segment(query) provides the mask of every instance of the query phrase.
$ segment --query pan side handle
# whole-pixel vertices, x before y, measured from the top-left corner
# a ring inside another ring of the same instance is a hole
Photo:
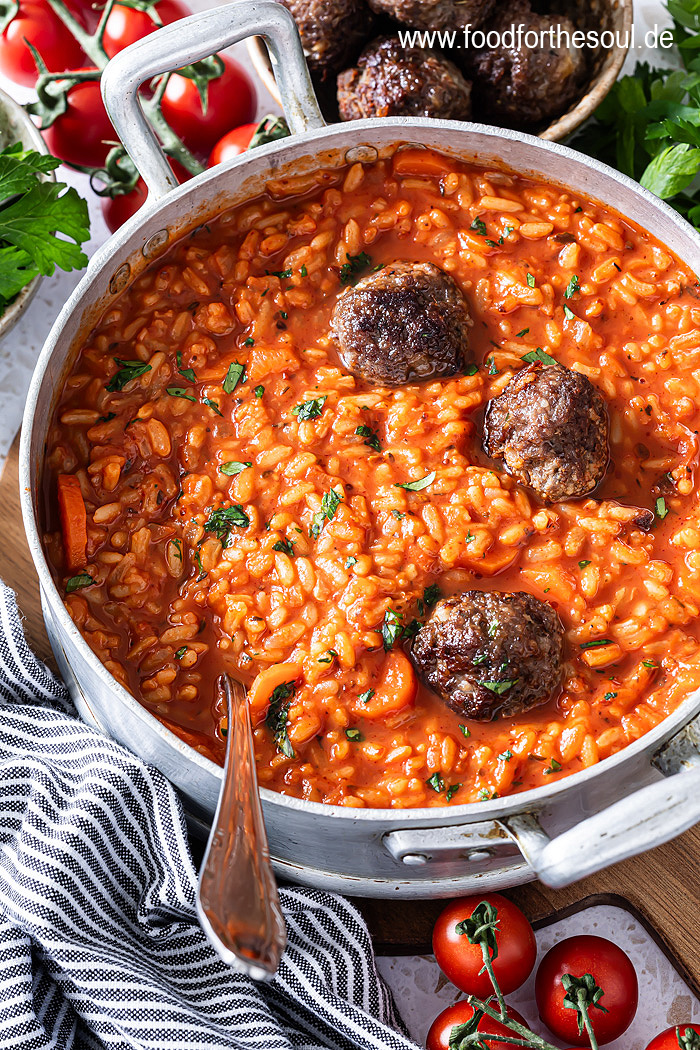
[[[664,747],[654,761],[666,778],[634,792],[551,840],[533,814],[517,814],[503,819],[503,823],[511,834],[540,881],[553,888],[566,886],[605,868],[665,843],[693,827],[700,819],[700,719],[685,728]]]
[[[268,47],[290,129],[294,134],[325,127],[308,72],[298,31],[292,16],[286,8],[272,0],[254,0],[246,3],[233,3],[193,15],[161,28],[122,51],[109,62],[101,79],[105,107],[118,135],[144,179],[153,198],[160,198],[178,185],[156,135],[145,117],[137,91],[142,83],[160,75],[200,60],[232,44],[254,35],[262,36]]]

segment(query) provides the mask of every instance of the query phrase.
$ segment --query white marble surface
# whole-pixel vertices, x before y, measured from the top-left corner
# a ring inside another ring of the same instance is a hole
[[[640,1003],[633,1023],[625,1034],[607,1046],[605,1050],[643,1050],[655,1034],[672,1025],[690,1021],[700,1021],[700,1003],[641,924],[627,910],[606,905],[592,907],[537,932],[538,960],[558,941],[577,934],[591,934],[611,939],[626,951],[635,966],[639,982]],[[412,1036],[422,1046],[432,1021],[444,1008],[465,997],[441,975],[433,956],[405,957],[379,959],[379,970],[392,990],[399,1008]],[[534,996],[534,975],[521,989],[507,997],[508,1003],[518,1009],[534,1031],[546,1037],[550,1035],[539,1021]]]

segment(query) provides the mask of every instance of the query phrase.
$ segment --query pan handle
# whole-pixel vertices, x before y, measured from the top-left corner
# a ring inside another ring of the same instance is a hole
[[[700,720],[695,720],[670,741],[657,757],[655,763],[667,777],[631,794],[551,840],[532,813],[517,814],[502,820],[540,881],[553,888],[563,887],[628,858],[665,843],[688,830],[700,821]]]
[[[142,83],[160,75],[200,60],[232,44],[254,35],[262,36],[268,47],[290,129],[295,134],[325,126],[313,89],[295,21],[287,9],[273,0],[254,0],[246,3],[233,3],[190,16],[162,28],[128,47],[109,62],[101,78],[105,107],[118,135],[144,179],[152,196],[157,200],[179,185],[153,130],[144,115],[137,91]]]

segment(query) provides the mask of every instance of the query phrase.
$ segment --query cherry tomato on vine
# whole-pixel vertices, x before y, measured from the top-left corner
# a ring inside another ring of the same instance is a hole
[[[148,193],[146,185],[143,179],[139,178],[134,189],[125,194],[120,194],[114,197],[102,197],[101,208],[104,220],[110,232],[114,233],[129,219],[137,212],[146,201]],[[192,176],[183,166],[169,157],[169,162],[180,184],[189,180]]]
[[[474,1014],[474,1008],[466,1002],[459,1002],[442,1011],[435,1019],[428,1033],[426,1041],[426,1050],[449,1050],[450,1036],[453,1027],[468,1022]],[[484,1016],[477,1026],[477,1031],[499,1035],[505,1034],[517,1038],[514,1032],[504,1025]],[[499,1040],[486,1043],[490,1050],[512,1050],[512,1045]],[[527,1021],[514,1009],[508,1006],[507,1011],[510,1018],[515,1020],[527,1027]]]
[[[106,23],[103,44],[106,52],[110,58],[131,44],[159,28],[148,12],[140,11],[117,3],[113,8]],[[190,14],[190,10],[178,0],[159,0],[154,9],[160,18],[163,25],[171,24]]]
[[[118,141],[116,133],[107,115],[102,102],[99,80],[87,80],[78,83],[68,90],[67,108],[43,134],[50,151],[56,156],[69,163],[78,166],[99,167],[103,165],[112,144]]]
[[[218,141],[211,152],[206,167],[211,168],[218,164],[232,159],[246,152],[258,127],[256,122],[245,124],[230,131]]]
[[[45,0],[20,0],[19,10],[0,37],[0,71],[15,83],[33,87],[39,74],[33,57],[27,45],[26,40],[35,48],[51,72],[61,72],[82,66],[85,61],[85,56],[80,46]]]
[[[172,129],[198,159],[204,162],[220,138],[232,128],[248,123],[254,118],[257,106],[256,92],[252,79],[240,64],[225,56],[220,56],[224,64],[224,71],[221,76],[208,82],[208,101],[206,115],[202,111],[201,102],[195,81],[175,73],[171,76],[162,98],[162,114]]]
[[[480,944],[471,944],[465,934],[457,932],[457,925],[469,918],[483,900],[497,909],[498,923],[496,931],[497,956],[493,962],[493,969],[502,991],[506,995],[520,987],[531,973],[535,963],[537,950],[532,927],[518,907],[506,898],[497,893],[458,899],[449,904],[440,915],[433,930],[433,950],[438,964],[450,981],[462,990],[484,999],[494,991],[488,973],[480,972],[485,964]]]
[[[546,954],[537,971],[535,986],[536,1000],[541,1019],[554,1034],[576,1046],[589,1046],[589,1039],[585,1029],[579,1034],[576,1009],[564,1005],[566,993],[562,984],[562,977],[567,974],[580,978],[590,973],[603,993],[598,1003],[606,1012],[594,1005],[588,1005],[587,1012],[596,1038],[600,1045],[613,1041],[626,1031],[634,1018],[638,1003],[638,984],[634,967],[625,952],[611,941],[596,936],[582,935],[567,939],[557,944]]]
[[[648,1045],[646,1050],[697,1050],[700,1046],[700,1024],[694,1023],[682,1023],[666,1030],[656,1036]]]

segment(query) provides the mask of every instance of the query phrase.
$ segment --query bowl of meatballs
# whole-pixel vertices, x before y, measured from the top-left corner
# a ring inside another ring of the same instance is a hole
[[[477,122],[526,131],[554,141],[564,139],[592,115],[615,81],[626,57],[632,20],[632,0],[516,0],[505,6],[494,0],[280,0],[294,15],[320,106],[328,123],[373,117],[414,116]],[[279,101],[279,94],[263,39],[254,37],[248,45],[256,69],[273,96]],[[592,46],[571,46],[576,32],[595,35]]]

